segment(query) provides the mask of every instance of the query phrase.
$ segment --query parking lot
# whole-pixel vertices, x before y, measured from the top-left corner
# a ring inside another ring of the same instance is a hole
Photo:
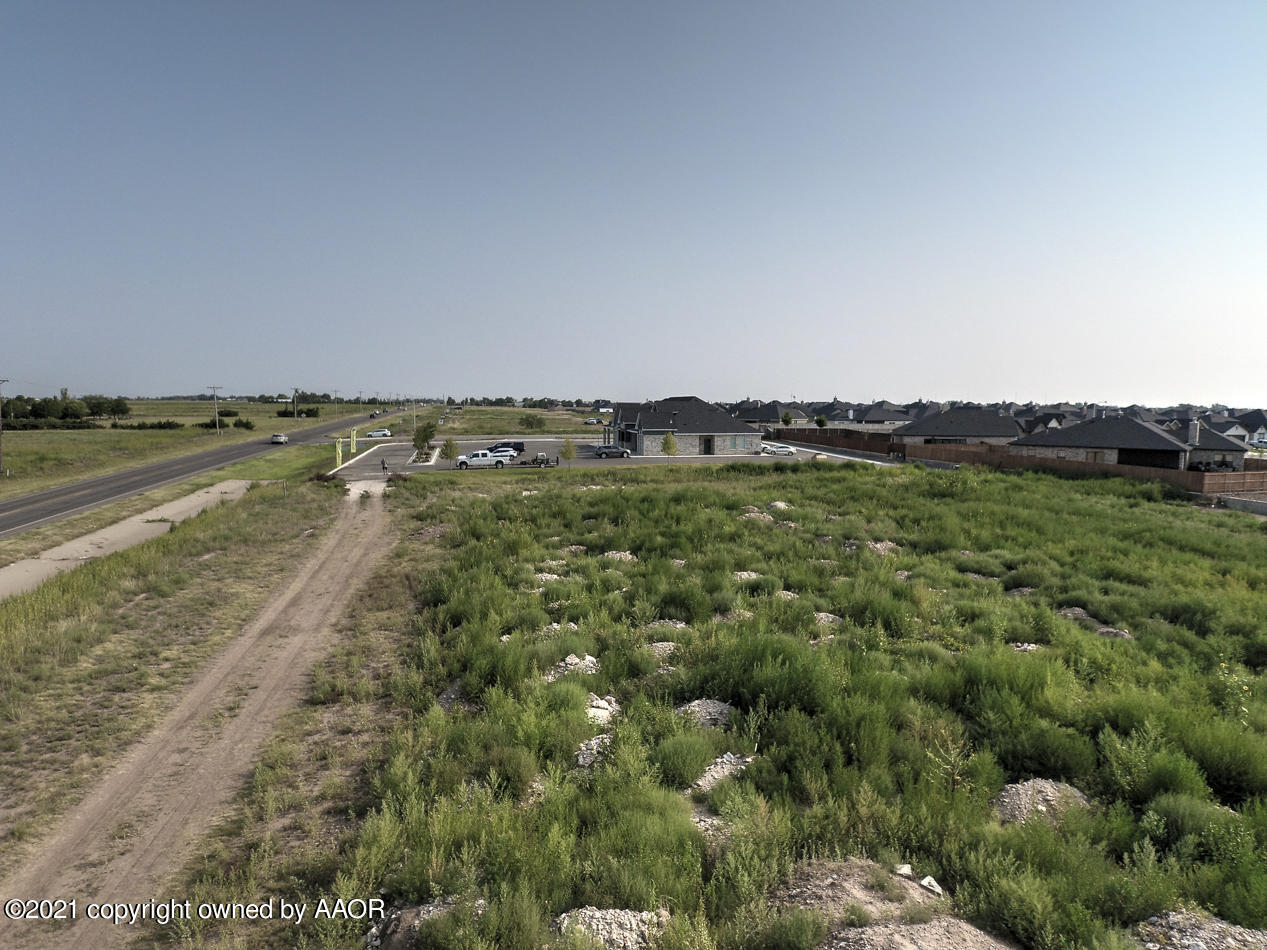
[[[499,441],[523,441],[526,449],[518,458],[507,462],[503,471],[539,471],[537,467],[527,462],[541,452],[564,468],[611,468],[615,467],[675,464],[721,464],[738,461],[765,464],[780,461],[788,462],[807,461],[817,454],[832,462],[859,461],[874,464],[890,464],[876,459],[842,454],[840,450],[796,447],[796,456],[750,455],[662,456],[599,459],[594,457],[588,443],[577,442],[577,457],[570,463],[562,460],[561,455],[564,439],[555,437],[537,438],[510,435],[470,438],[456,441],[461,454],[483,449]],[[415,451],[411,443],[394,440],[381,440],[370,443],[361,438],[358,442],[358,454],[336,472],[340,477],[350,480],[381,478],[393,473],[420,474],[432,471],[455,469],[454,463],[436,457],[434,463],[411,461]]]

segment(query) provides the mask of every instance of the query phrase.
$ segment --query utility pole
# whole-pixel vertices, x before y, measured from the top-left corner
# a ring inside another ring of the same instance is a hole
[[[339,399],[340,390],[336,389],[334,390],[336,410],[335,416],[338,417],[340,408]]]
[[[218,437],[221,433],[220,426],[220,421],[218,413],[218,388],[225,388],[222,386],[207,386],[213,393],[213,410],[216,423],[216,430]]]
[[[2,394],[0,394],[0,476],[4,475],[2,447],[3,421],[3,401]],[[0,379],[0,388],[5,383],[9,382],[9,379]]]
[[[297,401],[298,387],[293,387],[293,416],[297,423],[298,418]]]

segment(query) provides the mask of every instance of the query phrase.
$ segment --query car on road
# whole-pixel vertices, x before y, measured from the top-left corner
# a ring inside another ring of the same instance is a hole
[[[271,436],[270,444],[288,444],[289,440],[288,435],[281,433],[276,433]]]
[[[365,438],[389,438],[392,434],[390,430],[385,428],[370,431],[366,434]]]
[[[773,443],[764,443],[762,446],[762,453],[780,456],[796,456],[796,449],[783,444]]]
[[[610,457],[618,457],[629,458],[631,454],[629,450],[616,445],[604,444],[591,446],[595,457],[603,459]]]
[[[518,454],[513,448],[505,447],[497,449],[491,451],[490,454],[495,457],[499,457],[511,460],[517,458]]]
[[[599,419],[595,418],[586,418],[584,425],[597,425],[601,424]]]
[[[500,449],[509,449],[513,450],[516,456],[525,452],[525,443],[521,441],[503,441],[488,446],[486,450],[490,452],[494,452]]]

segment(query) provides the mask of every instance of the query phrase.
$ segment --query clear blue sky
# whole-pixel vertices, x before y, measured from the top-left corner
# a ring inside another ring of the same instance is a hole
[[[595,2],[225,2],[0,0],[0,377],[12,377],[4,392],[196,393],[212,382],[243,394],[284,389],[637,398],[692,393],[711,398],[977,399],[1267,403],[1267,2],[1238,2]]]

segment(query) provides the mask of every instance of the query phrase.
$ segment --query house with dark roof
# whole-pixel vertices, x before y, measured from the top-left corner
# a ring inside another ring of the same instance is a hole
[[[636,455],[663,456],[662,442],[666,434],[673,433],[680,455],[751,455],[759,453],[761,448],[761,431],[734,418],[721,408],[694,396],[682,396],[638,403],[618,403],[612,422],[612,435],[614,443]]]
[[[1011,442],[1023,434],[1023,429],[1017,420],[994,409],[974,408],[952,408],[893,429],[893,440],[906,444],[992,444],[1003,445]]]
[[[1267,442],[1267,412],[1259,409],[1244,412],[1234,416],[1246,430],[1248,434],[1247,438],[1250,442],[1257,443]]]
[[[1013,454],[1058,459],[1162,468],[1243,471],[1247,446],[1238,440],[1225,437],[1194,419],[1181,431],[1169,431],[1156,424],[1125,416],[1114,416],[1093,419],[1071,426],[1043,430],[1016,440],[1009,449]]]
[[[758,424],[775,426],[783,424],[783,418],[786,414],[791,417],[791,425],[802,425],[809,421],[809,416],[797,406],[777,401],[772,401],[740,411],[737,418],[744,422]]]

